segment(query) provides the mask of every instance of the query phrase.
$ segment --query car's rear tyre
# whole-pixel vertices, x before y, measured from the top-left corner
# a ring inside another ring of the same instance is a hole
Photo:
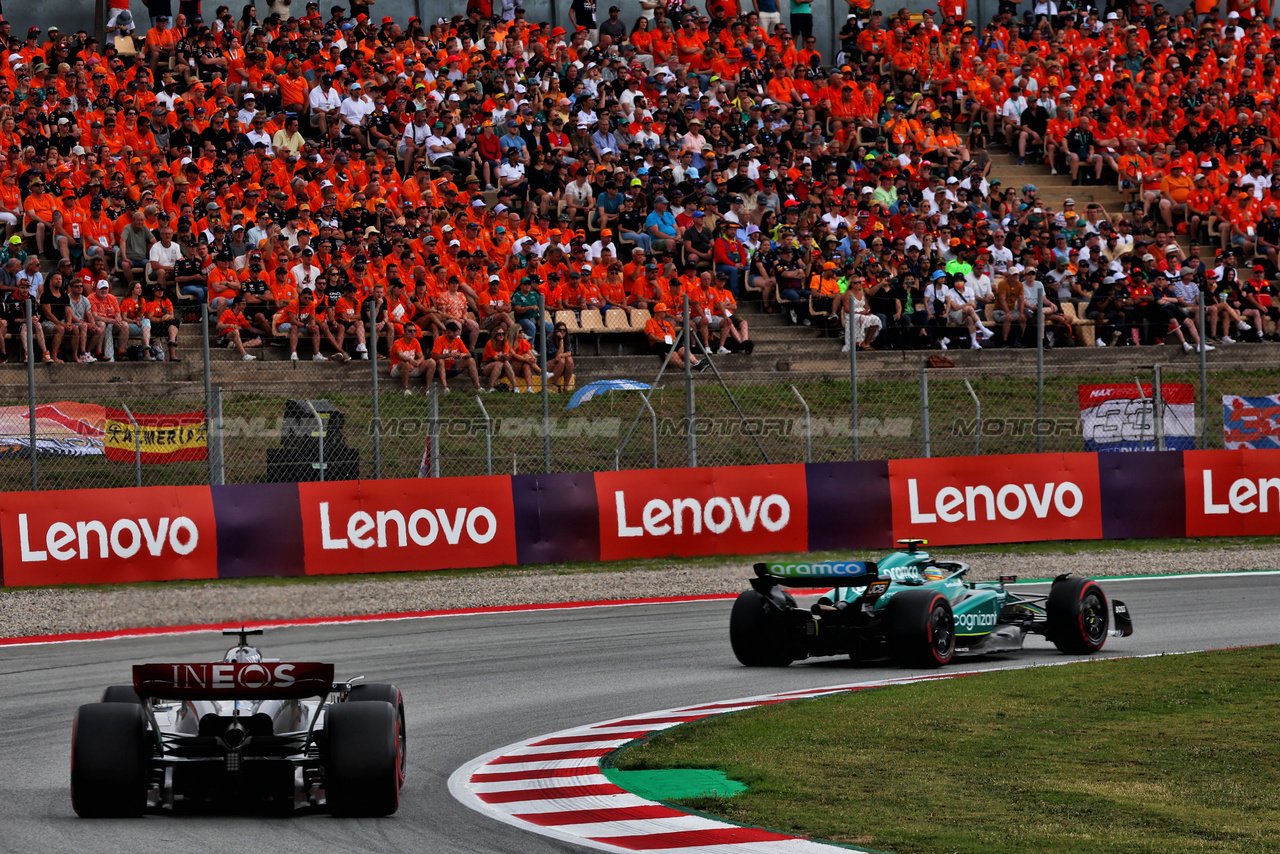
[[[390,815],[398,809],[400,776],[399,733],[397,708],[388,702],[371,701],[335,704],[328,710],[326,726],[325,777],[326,804],[331,813],[338,816],[371,817]]]
[[[955,650],[955,623],[952,609],[947,596],[932,590],[906,590],[895,593],[887,608],[888,625],[887,640],[891,658],[899,666],[917,668],[937,668],[949,663]]]
[[[72,806],[77,815],[87,818],[134,817],[141,814],[146,804],[147,739],[145,714],[139,703],[104,702],[84,705],[78,709],[73,723],[71,784]]]
[[[407,738],[404,705],[401,693],[395,685],[386,683],[367,683],[353,686],[347,697],[346,702],[385,702],[390,704],[396,709],[398,722],[397,733],[399,745],[398,785],[402,787],[405,779],[407,750]]]
[[[107,703],[131,703],[137,705],[141,705],[141,700],[137,693],[132,685],[114,685],[106,688],[103,693],[100,702]]]
[[[1100,650],[1106,642],[1110,625],[1110,608],[1105,594],[1098,583],[1088,578],[1064,578],[1053,583],[1046,605],[1046,635],[1062,653],[1080,655],[1091,654]]]
[[[733,652],[741,664],[751,667],[783,667],[800,657],[786,635],[784,622],[780,614],[771,609],[767,611],[764,597],[754,590],[746,590],[738,596],[732,608],[730,620],[730,639]]]

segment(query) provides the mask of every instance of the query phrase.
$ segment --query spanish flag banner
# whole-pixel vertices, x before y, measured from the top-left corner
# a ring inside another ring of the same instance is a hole
[[[122,410],[107,408],[104,429],[104,447],[106,458],[114,461],[133,462],[139,450],[142,463],[165,463],[207,460],[207,422],[203,411],[172,414],[133,414],[138,426],[136,430],[128,415]]]

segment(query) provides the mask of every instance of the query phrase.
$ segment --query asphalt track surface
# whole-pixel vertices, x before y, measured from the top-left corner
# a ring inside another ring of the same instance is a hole
[[[590,850],[525,833],[484,817],[453,800],[446,783],[453,770],[477,756],[520,739],[609,718],[687,704],[908,675],[890,666],[856,667],[836,660],[819,660],[782,669],[747,669],[738,665],[728,646],[727,625],[731,599],[706,602],[527,612],[272,630],[262,642],[264,654],[286,660],[334,661],[341,679],[364,674],[371,681],[395,681],[406,695],[410,767],[399,813],[387,819],[349,820],[306,814],[283,819],[228,816],[204,817],[153,815],[133,820],[80,820],[72,812],[68,790],[71,719],[77,705],[96,700],[105,685],[128,682],[131,664],[149,661],[215,660],[227,644],[213,633],[0,649],[0,852],[123,852],[180,846],[181,850],[293,852],[400,851],[433,854],[538,854]],[[1280,575],[1248,575],[1104,582],[1110,596],[1126,600],[1134,616],[1135,636],[1109,640],[1104,656],[1153,654],[1280,642]],[[1037,637],[1019,654],[961,664],[967,670],[1061,660],[1065,658]]]

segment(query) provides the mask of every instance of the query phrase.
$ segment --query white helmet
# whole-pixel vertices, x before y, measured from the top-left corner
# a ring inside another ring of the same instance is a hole
[[[227,663],[259,663],[263,660],[259,651],[256,647],[248,646],[237,646],[228,650],[224,656],[223,661]]]

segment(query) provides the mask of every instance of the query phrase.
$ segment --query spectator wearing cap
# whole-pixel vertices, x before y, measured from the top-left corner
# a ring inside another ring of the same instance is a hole
[[[692,219],[691,224],[685,230],[683,234],[683,262],[686,267],[694,267],[711,266],[713,262],[713,233],[704,226],[705,214],[700,210],[695,210],[691,215]]]
[[[738,238],[736,226],[727,220],[721,220],[717,225],[713,249],[714,268],[717,275],[725,279],[730,293],[736,298],[739,292],[739,284],[747,274],[749,261],[747,249]]]
[[[670,252],[682,243],[684,229],[677,224],[674,214],[670,211],[668,199],[663,195],[657,195],[653,202],[653,209],[648,215],[645,221],[645,228],[651,238],[651,251]]]
[[[419,329],[413,322],[403,324],[402,334],[391,343],[389,375],[399,380],[404,395],[410,395],[409,379],[423,377],[425,387],[429,387],[437,371],[437,364],[435,360],[424,355],[419,339]]]
[[[339,108],[341,119],[343,136],[355,140],[363,150],[369,148],[366,121],[373,114],[375,107],[373,99],[365,93],[362,84],[357,80],[349,84],[347,97],[343,99]]]
[[[540,318],[544,327],[544,332],[549,338],[553,324],[544,317],[540,317],[539,306],[539,295],[530,276],[526,275],[520,278],[516,292],[511,296],[512,312],[517,324],[521,326],[527,338],[534,340],[538,330]]]
[[[246,352],[246,347],[262,347],[264,342],[262,338],[256,336],[245,338],[252,333],[253,325],[251,320],[246,316],[247,298],[244,293],[238,293],[229,307],[222,312],[217,321],[215,329],[223,346],[234,348],[245,362],[257,359],[255,355]]]
[[[432,354],[436,362],[438,378],[443,391],[449,393],[448,379],[465,371],[478,391],[483,390],[475,361],[468,346],[460,336],[461,324],[455,319],[450,319],[445,324],[445,334],[437,337],[433,343]]]
[[[164,287],[157,283],[151,287],[150,298],[142,300],[142,313],[149,322],[149,334],[153,334],[164,338],[168,348],[167,357],[169,361],[181,361],[177,354],[179,322],[172,303],[166,296]],[[153,345],[152,352],[158,358],[164,358],[165,352],[158,349],[158,345]]]
[[[336,139],[341,125],[342,94],[333,86],[333,77],[329,74],[322,74],[318,85],[311,89],[308,97],[309,115],[311,126],[319,130],[321,136],[330,137]]]
[[[146,0],[152,26],[145,35],[146,58],[153,78],[157,77],[157,70],[161,61],[168,62],[174,55],[181,34],[170,28],[170,0]]]
[[[117,351],[122,354],[127,351],[129,339],[129,325],[122,313],[116,297],[111,294],[109,281],[105,277],[94,280],[93,293],[89,294],[88,298],[93,317],[100,327],[98,331],[99,338],[94,348],[106,362],[114,362]]]
[[[685,339],[677,334],[668,305],[664,302],[658,302],[654,307],[653,315],[646,323],[645,334],[651,352],[668,359],[671,368],[680,369],[684,367],[686,358],[690,361],[692,369],[704,371],[706,364],[687,352]]]

